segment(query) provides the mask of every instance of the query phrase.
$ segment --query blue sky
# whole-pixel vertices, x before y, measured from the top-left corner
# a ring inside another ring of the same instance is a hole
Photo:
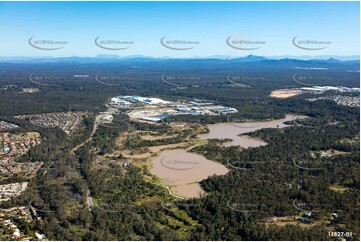
[[[222,55],[231,56],[244,56],[250,54],[268,56],[292,55],[296,56],[307,55],[359,55],[360,47],[359,2],[0,2],[0,56],[95,56],[99,54],[104,54],[125,56],[132,55],[183,57]],[[94,44],[94,40],[98,35],[102,39],[107,39],[123,41],[134,41],[128,49],[115,51],[100,48]],[[55,40],[68,41],[62,49],[47,51],[34,48],[27,43],[31,36],[38,40]],[[179,51],[166,48],[160,44],[160,40],[165,35],[167,40],[187,40],[200,42],[191,50]],[[231,36],[235,40],[255,40],[264,42],[258,50],[239,50],[226,45],[226,39]],[[298,39],[309,40],[330,41],[326,48],[321,50],[305,50],[294,46],[291,41],[297,35]]]

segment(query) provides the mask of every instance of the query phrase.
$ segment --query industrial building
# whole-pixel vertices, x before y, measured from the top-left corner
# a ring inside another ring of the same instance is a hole
[[[195,100],[188,102],[174,102],[166,101],[162,99],[152,97],[130,96],[117,96],[110,99],[110,103],[108,105],[114,108],[130,108],[132,109],[128,114],[131,120],[134,120],[150,122],[159,122],[163,119],[170,116],[181,115],[222,115],[236,113],[239,111],[234,108],[214,104],[205,100]],[[108,118],[110,123],[112,119],[108,115],[103,117],[102,121]],[[147,106],[149,105],[155,105],[153,106]]]

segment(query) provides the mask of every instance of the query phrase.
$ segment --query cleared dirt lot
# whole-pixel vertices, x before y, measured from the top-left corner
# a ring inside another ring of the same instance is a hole
[[[302,91],[298,89],[281,89],[279,90],[275,90],[271,92],[270,96],[276,98],[286,98],[294,96],[299,95],[303,92]]]

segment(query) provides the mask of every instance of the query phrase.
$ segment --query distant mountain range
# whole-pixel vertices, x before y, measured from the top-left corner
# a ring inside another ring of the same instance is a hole
[[[260,62],[298,62],[302,63],[309,62],[329,62],[327,63],[348,62],[359,63],[359,56],[353,55],[355,56],[317,56],[313,57],[309,56],[282,56],[266,57],[253,55],[249,55],[244,57],[236,57],[232,58],[228,56],[224,56],[220,55],[205,57],[180,58],[162,57],[157,58],[148,56],[138,55],[127,56],[108,55],[98,55],[94,57],[79,57],[75,56],[69,57],[53,57],[49,56],[41,57],[0,57],[0,63],[48,63],[71,62],[83,62],[87,63],[92,62],[114,62],[124,60],[150,61],[173,60],[211,60],[215,61],[218,60],[236,62],[243,63]]]

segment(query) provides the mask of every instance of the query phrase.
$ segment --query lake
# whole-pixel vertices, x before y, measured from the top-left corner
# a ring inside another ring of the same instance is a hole
[[[203,192],[198,182],[212,175],[225,175],[229,170],[223,165],[207,159],[201,155],[190,153],[182,149],[177,149],[175,150],[168,150],[161,152],[159,156],[152,160],[153,168],[149,171],[153,174],[161,178],[163,184],[170,187],[174,194],[187,198],[195,197],[199,197]]]
[[[227,146],[240,146],[246,148],[253,147],[257,147],[267,145],[266,142],[249,137],[241,134],[255,131],[264,128],[281,128],[289,126],[283,123],[286,121],[291,121],[295,119],[302,119],[307,118],[307,116],[288,114],[285,118],[281,119],[262,122],[255,122],[241,123],[231,122],[212,124],[207,126],[210,132],[206,134],[199,135],[199,139],[232,139],[232,141],[224,144]]]
[[[199,182],[211,175],[225,175],[229,170],[223,165],[207,159],[200,155],[187,152],[185,149],[176,149],[174,150],[166,150],[161,152],[160,155],[152,160],[153,168],[149,171],[161,179],[163,184],[164,185],[170,188],[174,195],[186,198],[199,197],[204,193],[199,184]],[[200,135],[200,139],[209,139],[213,138],[224,139],[233,139],[224,145],[228,146],[234,145],[246,148],[263,146],[268,144],[266,142],[242,135],[242,134],[258,130],[264,128],[280,128],[288,126],[282,122],[291,121],[295,119],[300,119],[307,118],[307,116],[295,115],[288,114],[285,118],[276,120],[261,122],[238,123],[234,122],[221,123],[208,125],[210,132],[207,134]]]

